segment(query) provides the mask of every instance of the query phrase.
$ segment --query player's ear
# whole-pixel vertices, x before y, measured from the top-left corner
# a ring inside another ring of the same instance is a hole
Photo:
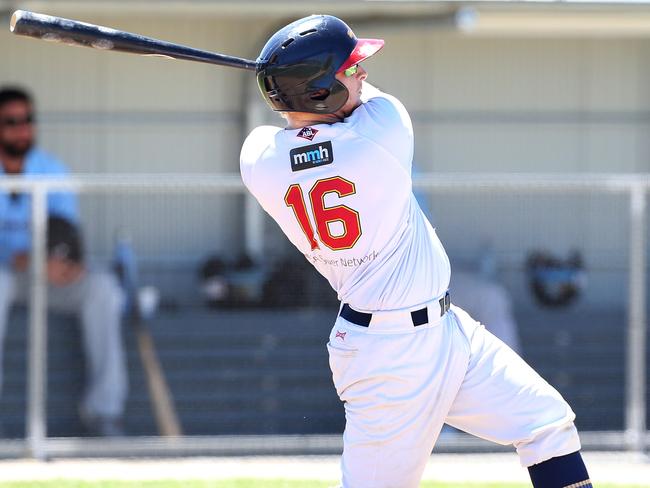
[[[326,99],[330,94],[330,90],[325,88],[322,88],[315,91],[310,94],[310,98],[313,100],[319,100],[321,101]]]

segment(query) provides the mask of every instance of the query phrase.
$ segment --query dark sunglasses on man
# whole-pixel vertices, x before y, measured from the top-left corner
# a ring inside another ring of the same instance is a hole
[[[35,122],[35,118],[33,114],[30,114],[25,117],[17,118],[19,117],[7,117],[0,119],[0,125],[7,127],[16,127],[26,125],[30,125]]]

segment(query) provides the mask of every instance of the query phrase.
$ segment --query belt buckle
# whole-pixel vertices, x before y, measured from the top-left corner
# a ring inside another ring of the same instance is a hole
[[[449,310],[450,306],[450,296],[449,292],[446,292],[445,296],[440,299],[439,298],[440,311],[440,315],[441,317]]]

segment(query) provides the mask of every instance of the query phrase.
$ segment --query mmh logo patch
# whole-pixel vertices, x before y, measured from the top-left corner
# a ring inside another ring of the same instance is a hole
[[[290,159],[292,171],[298,171],[318,167],[333,163],[333,153],[331,141],[327,141],[321,143],[295,148],[290,151]]]

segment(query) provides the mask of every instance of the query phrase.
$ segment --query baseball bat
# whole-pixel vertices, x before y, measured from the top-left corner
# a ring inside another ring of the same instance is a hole
[[[250,70],[255,70],[256,62],[252,60],[201,50],[178,44],[147,37],[137,34],[69,19],[21,10],[17,10],[12,15],[10,25],[10,31],[15,34],[74,46],[89,47],[102,50],[110,50],[138,54],[148,56],[155,56],[200,62]]]
[[[172,393],[169,388],[159,359],[157,354],[153,337],[142,312],[138,298],[138,274],[136,256],[129,239],[122,235],[118,240],[115,250],[114,266],[126,295],[126,315],[135,333],[138,351],[145,375],[152,408],[159,434],[163,436],[179,436],[183,434],[173,401]]]
[[[141,320],[136,318],[133,323],[137,339],[139,353],[145,372],[155,418],[159,433],[163,436],[181,436],[182,432],[173,402],[171,393],[168,386],[159,360],[157,356],[153,339],[150,331],[146,325]]]

